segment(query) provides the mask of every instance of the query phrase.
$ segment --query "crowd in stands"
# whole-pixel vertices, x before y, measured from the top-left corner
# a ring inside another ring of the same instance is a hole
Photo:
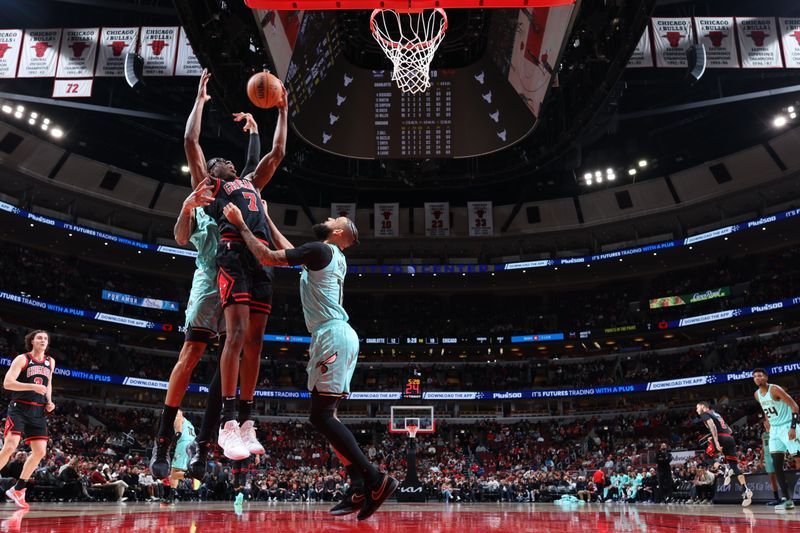
[[[679,410],[601,419],[526,421],[506,424],[488,420],[468,425],[437,423],[437,433],[417,436],[416,441],[388,433],[383,424],[369,423],[352,427],[368,457],[402,480],[407,472],[407,447],[415,441],[418,475],[428,498],[444,501],[550,501],[569,493],[593,501],[650,501],[708,499],[714,494],[708,476],[721,473],[711,460],[705,469],[702,451],[667,466],[672,480],[669,485],[655,474],[659,464],[658,449],[662,444],[670,450],[703,450],[704,429],[691,407]],[[46,459],[35,473],[29,500],[155,500],[164,494],[162,484],[152,478],[146,465],[156,417],[155,411],[91,406],[62,402],[49,420],[51,438]],[[178,498],[230,500],[241,490],[249,500],[313,502],[337,500],[347,488],[347,474],[320,436],[307,421],[261,422],[257,432],[268,453],[247,466],[245,474],[237,477],[229,461],[215,457],[196,491],[188,479],[179,484]],[[742,408],[725,403],[718,408],[735,429],[742,470],[753,473],[761,468],[760,432],[762,428],[756,404],[748,403]],[[22,451],[0,472],[6,485],[18,474],[26,455]]]
[[[799,250],[785,249],[773,253],[734,259],[720,258],[717,263],[703,267],[667,272],[656,276],[617,281],[579,290],[562,290],[524,294],[501,294],[457,292],[453,294],[414,293],[398,298],[390,294],[369,294],[352,291],[347,294],[347,306],[352,325],[362,337],[459,337],[481,335],[492,336],[535,332],[574,331],[624,325],[642,325],[742,306],[760,304],[795,295],[800,286],[800,269],[796,268]],[[49,253],[9,244],[6,253],[7,265],[0,274],[0,288],[58,304],[174,324],[182,324],[193,270],[190,265],[170,278],[101,265],[91,261]],[[306,335],[297,291],[276,291],[268,331],[283,334]],[[143,297],[180,302],[180,312],[164,311],[107,301],[101,298],[102,289]],[[678,306],[649,309],[649,299],[718,289],[729,287],[731,295]],[[489,323],[479,317],[494,317]]]

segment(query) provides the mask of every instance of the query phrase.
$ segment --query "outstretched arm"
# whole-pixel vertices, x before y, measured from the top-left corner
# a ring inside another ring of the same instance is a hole
[[[230,223],[236,226],[249,249],[259,263],[265,266],[288,266],[285,250],[280,250],[274,251],[270,249],[256,238],[244,222],[241,212],[235,205],[229,203],[223,210],[224,215]]]
[[[253,183],[259,191],[263,189],[271,179],[283,159],[285,152],[287,136],[288,114],[288,96],[285,88],[283,88],[283,100],[278,106],[278,119],[274,134],[272,150],[260,160],[254,172],[252,178]]]
[[[246,121],[242,131],[249,132],[248,148],[244,167],[241,172],[242,179],[252,179],[251,175],[257,166],[260,158],[260,137],[257,124],[250,113],[240,112],[234,115],[234,122]]]
[[[262,201],[266,220],[274,241],[274,246],[279,250],[294,249],[293,244],[282,234],[274,223],[269,215],[267,203],[263,200]]]
[[[187,120],[184,138],[184,147],[190,172],[192,188],[197,187],[200,182],[207,177],[206,162],[205,157],[199,143],[202,115],[205,102],[211,98],[207,93],[207,83],[211,76],[207,69],[204,68],[199,84],[197,97],[192,110]]]

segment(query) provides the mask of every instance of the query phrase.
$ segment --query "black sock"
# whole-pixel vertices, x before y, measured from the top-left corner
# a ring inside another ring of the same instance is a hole
[[[788,486],[785,475],[784,468],[784,453],[772,453],[772,457],[775,468],[775,471],[779,487],[782,492],[783,497],[787,500],[791,498],[791,494],[788,491]]]
[[[159,440],[163,439],[169,441],[175,433],[173,428],[179,407],[173,407],[168,405],[164,405],[160,421],[158,432]]]
[[[238,422],[241,424],[250,419],[251,414],[254,401],[252,400],[241,400],[240,398],[238,406]]]
[[[358,468],[351,464],[346,466],[345,467],[351,482],[352,487],[357,490],[364,490],[364,480],[361,473]]]
[[[18,479],[17,483],[15,484],[14,489],[20,491],[27,488],[27,486],[28,480]]]
[[[219,366],[209,386],[209,393],[207,405],[201,427],[197,438],[198,442],[205,442],[216,441],[218,426],[219,428],[220,415],[222,408],[221,385],[221,379]]]
[[[236,396],[230,397],[223,397],[222,402],[222,412],[221,425],[223,425],[227,422],[232,420],[236,420]]]
[[[776,501],[780,501],[780,496],[778,491],[773,491],[774,500]]]
[[[382,474],[376,466],[371,463],[360,448],[353,434],[334,415],[340,398],[323,396],[312,392],[310,422],[326,437],[337,453],[345,458],[353,466],[360,471],[362,477],[368,486],[376,485],[382,478]]]

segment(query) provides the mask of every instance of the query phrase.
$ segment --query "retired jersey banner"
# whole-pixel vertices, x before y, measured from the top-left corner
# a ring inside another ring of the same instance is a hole
[[[101,29],[98,57],[95,76],[100,77],[120,77],[124,76],[124,63],[125,55],[129,52],[136,52],[137,48],[139,29],[138,27],[111,27]]]
[[[343,216],[355,221],[356,207],[356,203],[331,203],[331,218],[337,218]]]
[[[731,292],[730,287],[724,287],[716,289],[693,293],[650,299],[649,304],[650,309],[677,306],[700,302],[730,296]]]
[[[18,78],[51,77],[55,76],[60,41],[62,30],[58,29],[36,29],[26,30],[23,41],[21,58],[18,73]]]
[[[780,24],[785,63],[786,68],[800,68],[800,18],[779,18]]]
[[[80,29],[63,29],[56,78],[80,78],[91,77],[94,71],[99,34],[99,28],[84,28]]]
[[[178,45],[178,54],[175,72],[175,76],[201,76],[203,68],[194,52],[185,29],[181,27]]]
[[[425,235],[429,237],[446,237],[450,235],[450,219],[449,202],[432,202],[424,204],[425,216]]]
[[[706,68],[739,68],[738,54],[735,39],[734,21],[733,17],[694,17],[698,43],[705,45],[707,56]]]
[[[627,67],[634,68],[653,67],[654,65],[652,54],[652,50],[649,31],[646,27],[642,35],[628,62]]]
[[[17,29],[12,29],[8,30],[0,30],[0,78],[14,78],[17,73],[17,68],[22,42],[23,34],[23,30]]]
[[[375,237],[397,237],[399,234],[399,203],[376,203],[374,206],[374,233]]]
[[[80,98],[91,97],[93,83],[94,79],[90,78],[88,79],[65,79],[67,80],[58,79],[54,80],[53,97],[56,98]]]
[[[493,236],[493,223],[492,202],[468,202],[468,210],[469,236]]]
[[[143,76],[172,76],[174,72],[177,53],[178,35],[179,27],[142,27],[140,53],[144,60]]]
[[[771,17],[736,17],[737,32],[741,55],[742,68],[782,68],[783,64],[775,19]]]
[[[686,53],[690,46],[694,43],[691,17],[667,18],[651,18],[656,58],[656,66],[668,68],[683,68],[688,66]]]

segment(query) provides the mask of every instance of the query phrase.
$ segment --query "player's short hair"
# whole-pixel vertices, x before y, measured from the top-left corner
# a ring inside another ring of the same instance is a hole
[[[44,333],[48,335],[48,341],[49,339],[49,333],[45,330],[34,330],[28,333],[24,338],[25,346],[27,351],[32,351],[32,342],[36,335],[40,333]]]
[[[226,158],[220,157],[213,157],[207,161],[206,166],[207,172],[211,173],[211,171],[218,163],[223,162],[227,162]]]
[[[696,405],[701,405],[705,407],[710,409],[711,407],[709,402],[705,401],[700,401],[696,403],[698,404]]]
[[[769,374],[766,369],[762,368],[758,367],[760,368],[756,368],[753,370],[753,374],[760,373],[764,374],[764,375],[768,376]]]

